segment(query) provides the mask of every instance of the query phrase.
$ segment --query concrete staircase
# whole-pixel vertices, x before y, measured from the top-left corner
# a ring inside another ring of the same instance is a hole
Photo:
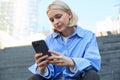
[[[101,70],[100,72],[101,80],[120,80],[120,35],[108,35],[110,36],[97,37],[97,39],[98,43],[101,56],[102,60]]]
[[[11,48],[7,48],[3,50],[0,50],[0,80],[27,80],[27,78],[31,75],[33,74],[29,72],[27,68],[34,63],[34,52],[31,46],[23,46],[21,47]]]
[[[33,46],[23,46],[19,47],[7,48],[3,50],[0,50],[0,80],[27,80],[27,78],[31,75],[33,74],[27,70],[29,69],[27,69],[27,68],[34,63],[34,53],[35,53],[32,47]],[[100,53],[102,57],[102,62],[100,74],[101,80],[120,80],[120,35],[108,35],[110,36],[98,37],[97,36],[98,46],[99,44]]]

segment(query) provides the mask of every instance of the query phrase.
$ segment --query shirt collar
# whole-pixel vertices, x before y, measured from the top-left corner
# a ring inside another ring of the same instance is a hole
[[[59,34],[61,33],[56,32],[53,33],[53,38],[55,38],[61,35]]]
[[[84,32],[82,28],[78,26],[76,26],[76,30],[75,31],[71,36],[71,37],[77,35],[79,37],[83,37],[84,36]],[[55,38],[59,36],[61,36],[61,34],[56,32],[54,32],[53,35],[54,39]]]
[[[77,26],[76,28],[76,32],[75,30],[74,35],[77,35],[79,37],[84,37],[84,30],[79,26]]]

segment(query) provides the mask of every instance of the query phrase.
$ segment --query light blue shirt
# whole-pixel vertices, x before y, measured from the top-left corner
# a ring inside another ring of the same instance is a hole
[[[93,32],[80,28],[82,27],[77,26],[75,32],[70,36],[69,37],[67,40],[67,42],[64,42],[63,38],[60,33],[53,33],[48,36],[45,41],[46,41],[47,44],[50,50],[53,50],[58,52],[64,55],[65,56],[72,58],[75,64],[75,68],[77,68],[73,71],[71,71],[70,67],[65,67],[57,66],[50,64],[48,66],[46,70],[47,73],[43,74],[40,73],[37,68],[37,64],[35,64],[30,67],[29,68],[30,71],[35,74],[38,74],[48,79],[51,78],[53,80],[61,80],[59,79],[66,80],[77,80],[79,76],[80,78],[80,73],[86,68],[89,66],[93,66],[98,72],[100,70],[101,60],[101,56],[100,56],[98,47],[95,34]]]

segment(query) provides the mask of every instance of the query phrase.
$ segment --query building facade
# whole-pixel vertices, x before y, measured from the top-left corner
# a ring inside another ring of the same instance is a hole
[[[49,33],[50,29],[46,27],[48,27],[49,26],[44,26],[42,22],[43,20],[45,23],[44,19],[43,19],[39,16],[42,16],[41,11],[42,11],[41,4],[42,0],[0,0],[0,30],[3,31],[7,32],[10,35],[16,37],[21,37],[26,35],[26,36],[31,34],[40,32],[43,33],[47,33],[45,32]]]
[[[97,31],[96,35],[99,36],[111,34],[120,34],[120,4],[113,6],[115,7],[117,11],[117,15],[114,19],[111,15],[111,17],[107,17],[104,21],[97,21],[96,23]]]

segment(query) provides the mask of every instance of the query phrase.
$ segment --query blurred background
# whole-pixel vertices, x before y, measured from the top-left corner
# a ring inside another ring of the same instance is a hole
[[[52,2],[54,0],[0,0],[0,80],[25,80],[31,75],[32,75],[27,69],[28,67],[34,63],[34,53],[33,49],[31,45],[31,42],[35,40],[45,39],[46,36],[52,32],[52,26],[46,14],[46,11],[48,4]],[[78,16],[79,18],[78,25],[85,29],[91,30],[92,31],[96,34],[99,48],[100,48],[100,53],[102,57],[102,63],[100,75],[101,76],[101,80],[120,80],[120,63],[119,65],[120,59],[120,0],[91,0],[93,1],[85,0],[65,0],[65,1]]]
[[[45,36],[52,32],[52,30],[51,23],[50,23],[46,14],[46,11],[48,4],[52,2],[54,0],[0,0],[0,48],[2,48],[10,46],[15,46],[25,44],[30,44],[30,41],[33,40],[41,38],[45,38]],[[84,28],[92,31],[98,34],[95,35],[100,35],[99,32],[102,32],[111,31],[115,33],[120,33],[120,0],[103,0],[97,1],[99,0],[94,0],[91,2],[90,2],[87,0],[82,0],[78,2],[78,0],[71,1],[67,0],[65,0],[65,1],[79,17],[78,25]],[[39,36],[40,34],[40,38]]]

